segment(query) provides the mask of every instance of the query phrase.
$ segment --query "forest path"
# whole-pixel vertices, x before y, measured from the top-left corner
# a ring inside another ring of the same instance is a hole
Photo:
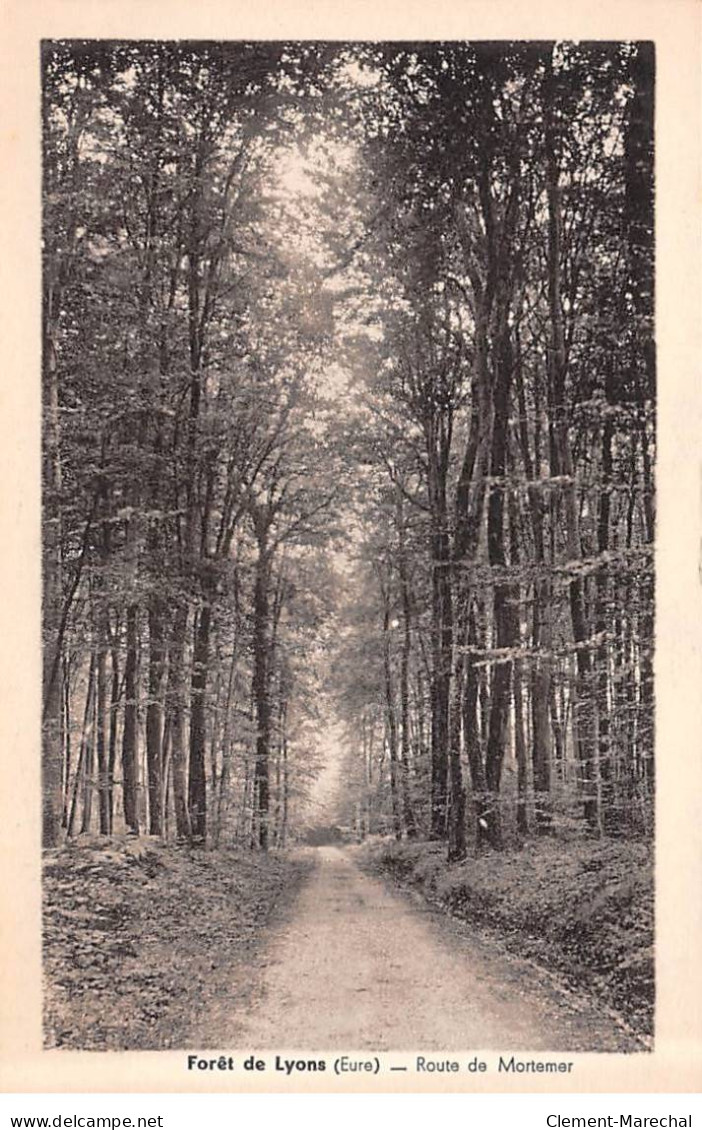
[[[474,1049],[620,1051],[641,1050],[634,1040],[592,1002],[559,987],[531,963],[503,953],[482,938],[473,936],[469,927],[386,889],[382,882],[359,871],[351,852],[333,847],[315,848],[316,864],[295,905],[271,938],[262,985],[231,1046],[255,1049],[314,1050],[469,1050]]]

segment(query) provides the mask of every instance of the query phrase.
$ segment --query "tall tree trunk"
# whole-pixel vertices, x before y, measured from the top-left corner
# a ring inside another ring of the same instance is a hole
[[[386,730],[389,759],[392,825],[394,837],[399,840],[402,834],[402,826],[400,814],[399,781],[398,776],[398,746],[397,725],[391,662],[389,630],[390,617],[389,604],[389,592],[383,590],[383,660]]]
[[[87,831],[85,819],[86,766],[89,744],[92,740],[92,736],[94,712],[94,686],[95,654],[91,653],[87,684],[79,754],[74,781],[67,830],[68,837],[72,838],[75,834],[79,805],[79,797],[83,796],[83,822],[82,831]]]
[[[497,362],[494,389],[494,422],[492,440],[491,475],[493,480],[488,499],[487,535],[488,559],[498,578],[494,583],[493,610],[496,649],[503,650],[514,648],[518,642],[518,623],[514,603],[514,586],[505,580],[506,560],[504,533],[509,401],[513,370],[513,358],[508,328],[504,327],[497,348]],[[510,699],[511,660],[502,657],[493,667],[485,770],[490,802],[488,822],[488,838],[493,847],[502,848],[502,834],[500,812],[500,789],[504,753],[506,746]]]
[[[366,713],[362,719],[362,737],[364,772],[364,789],[366,801],[365,812],[365,825],[367,834],[371,834],[374,830],[373,777],[372,754],[372,737]]]
[[[100,835],[109,835],[111,831],[110,787],[107,742],[108,729],[107,704],[107,660],[109,645],[106,617],[102,612],[99,617],[98,628],[96,683],[96,743],[99,822]]]
[[[523,664],[521,659],[517,658],[512,663],[512,687],[514,714],[514,736],[517,767],[517,830],[525,836],[529,830],[527,803],[527,759],[524,726],[523,695]],[[508,503],[511,565],[514,570],[519,564],[521,554],[520,547],[520,515],[514,491],[510,490]],[[521,619],[522,599],[521,584],[517,581],[514,586],[515,597],[517,601],[515,617],[516,642],[521,647]]]
[[[127,609],[126,626],[125,699],[122,744],[123,809],[125,822],[128,830],[135,834],[139,834],[138,798],[139,790],[138,733],[138,605],[131,603]]]
[[[169,655],[167,699],[168,703],[171,752],[171,772],[177,840],[187,842],[191,840],[191,833],[187,789],[187,759],[185,733],[185,720],[187,693],[185,663],[185,653],[188,624],[188,605],[184,603],[178,605],[174,619]]]
[[[286,845],[288,832],[289,808],[289,769],[287,723],[287,707],[283,716],[283,726],[281,752],[282,762],[282,811],[280,837],[280,845],[283,849]]]
[[[517,765],[517,830],[525,836],[529,831],[529,825],[527,803],[527,754],[524,724],[523,685],[523,669],[521,661],[517,660],[513,666],[513,693],[515,728],[515,750]]]
[[[450,795],[449,800],[448,841],[448,862],[456,862],[463,860],[467,854],[466,831],[466,795],[461,764],[461,740],[464,672],[465,660],[460,648],[464,641],[465,633],[461,632],[459,636],[459,651],[455,665],[453,691],[453,701],[450,717],[449,766]]]
[[[521,453],[529,486],[528,495],[537,576],[533,586],[532,627],[532,646],[535,656],[531,669],[531,681],[532,757],[535,825],[539,835],[551,832],[551,771],[552,753],[551,730],[549,723],[549,706],[553,690],[552,659],[552,607],[553,591],[551,579],[547,572],[545,526],[545,502],[540,484],[542,469],[542,430],[541,419],[542,403],[538,371],[534,377],[534,458],[531,457],[527,422],[528,417],[522,370],[521,344],[518,334],[515,361],[515,375],[519,404],[519,430]]]
[[[42,668],[43,676],[42,739],[42,839],[45,847],[55,846],[60,840],[63,806],[62,692],[60,674],[61,666],[61,634],[60,627],[63,598],[62,559],[62,523],[60,502],[62,483],[60,451],[59,397],[57,355],[54,332],[58,311],[53,308],[55,299],[51,286],[44,298],[43,373],[44,425],[43,432],[43,509],[42,542],[43,603],[42,607],[43,635]]]
[[[410,786],[410,754],[411,748],[410,725],[410,688],[409,684],[412,641],[412,618],[411,599],[405,542],[405,525],[402,494],[398,490],[397,519],[399,539],[399,570],[401,593],[402,625],[402,642],[400,664],[400,727],[401,741],[399,753],[403,818],[404,827],[408,838],[412,839],[416,837],[417,831]]]
[[[475,361],[471,393],[471,416],[469,433],[456,491],[455,511],[456,515],[455,557],[458,599],[464,602],[466,620],[465,639],[466,647],[463,662],[458,665],[463,683],[462,706],[463,738],[468,761],[476,826],[476,839],[478,844],[485,842],[490,824],[490,803],[488,797],[481,734],[487,714],[486,676],[476,667],[474,652],[478,639],[474,600],[465,579],[465,574],[478,555],[483,527],[494,423],[494,406],[490,391],[491,382],[488,364],[488,327],[491,298],[485,298],[481,285],[474,281],[474,296],[476,300]],[[469,238],[466,243],[469,259],[472,255]],[[478,719],[479,699],[481,703],[480,725]],[[457,692],[455,700],[457,706],[461,700]],[[460,759],[455,766],[460,772]]]
[[[190,732],[190,750],[188,776],[188,810],[192,842],[201,845],[205,845],[207,834],[206,735],[207,731],[207,695],[209,663],[211,620],[211,606],[209,602],[209,591],[205,589],[202,603],[196,617],[194,631],[193,661],[191,681]]]
[[[555,697],[552,684],[551,659],[544,653],[550,645],[546,631],[541,630],[546,616],[550,619],[550,610],[541,608],[542,592],[535,586],[533,618],[534,647],[542,649],[542,654],[537,655],[532,675],[532,693],[531,697],[533,785],[535,810],[534,814],[537,833],[548,834],[552,828],[551,789],[551,761],[552,733],[549,711],[551,699]],[[563,755],[560,731],[554,718],[553,726],[556,732],[557,760],[562,764]]]
[[[655,48],[653,43],[640,42],[631,58],[632,97],[629,106],[629,128],[625,132],[625,212],[632,278],[631,294],[638,318],[646,328],[641,350],[643,363],[637,369],[644,374],[644,407],[640,427],[643,474],[643,507],[646,545],[652,547],[655,534],[655,492],[650,445],[655,442],[656,356],[653,329],[655,302],[654,187]],[[641,712],[644,729],[642,740],[645,759],[644,770],[647,790],[652,793],[654,787],[655,747],[654,674],[653,670],[655,594],[652,554],[644,564],[639,598],[642,608],[640,637],[641,697]]]
[[[83,804],[81,826],[81,834],[89,834],[91,830],[93,805],[93,796],[95,785],[95,727],[97,718],[96,713],[96,670],[97,666],[95,650],[91,655],[86,715],[83,739],[84,746],[82,759],[83,763]]]
[[[599,767],[601,786],[602,823],[604,832],[615,832],[619,822],[616,810],[615,786],[611,750],[609,686],[609,645],[607,638],[611,617],[609,605],[610,583],[607,556],[610,546],[610,515],[611,509],[613,421],[609,411],[605,416],[602,427],[601,478],[598,505],[597,528],[597,546],[600,560],[596,576],[596,602],[597,632],[600,638],[597,650],[597,668],[596,677],[599,723],[598,727]],[[614,398],[613,375],[613,363],[610,357],[607,363],[605,382],[606,402],[611,407]]]
[[[557,774],[563,779],[565,775],[565,727],[564,720],[566,712],[564,708],[559,711],[558,697],[556,683],[551,679],[550,698],[547,711],[550,715],[551,729],[555,751],[555,765]],[[561,696],[561,702],[565,702],[565,688]]]
[[[61,666],[62,674],[62,693],[63,707],[62,730],[63,737],[62,741],[65,746],[65,754],[63,768],[63,778],[62,787],[63,791],[61,827],[66,830],[68,823],[70,796],[70,776],[72,764],[71,702],[70,683],[70,665],[64,655]]]
[[[218,845],[221,837],[224,814],[227,807],[227,792],[229,788],[231,769],[232,740],[231,733],[231,718],[234,693],[234,683],[237,654],[234,646],[230,663],[227,683],[226,698],[224,709],[224,721],[222,739],[222,767],[219,778],[217,797],[215,836],[215,844]]]
[[[479,641],[474,609],[471,604],[468,615],[468,630],[466,656],[464,667],[463,722],[464,740],[470,773],[473,805],[476,819],[476,840],[479,846],[487,841],[489,826],[488,818],[490,809],[477,713],[479,690],[479,674],[475,664],[474,649]]]
[[[146,744],[148,779],[149,817],[149,833],[158,836],[163,835],[164,798],[163,793],[163,701],[165,666],[164,609],[162,599],[153,597],[149,607],[149,656],[148,701],[146,716]]]
[[[119,631],[119,618],[113,635],[110,630],[110,649],[111,671],[109,719],[108,762],[107,770],[108,776],[107,806],[109,819],[109,830],[111,834],[114,826],[114,792],[115,774],[117,765],[119,726],[119,705],[123,688],[120,683],[120,668],[118,647],[116,642]]]
[[[561,289],[562,224],[561,203],[554,122],[549,110],[546,123],[546,166],[548,221],[548,296],[551,334],[549,346],[549,370],[552,405],[552,431],[556,472],[564,481],[563,490],[568,559],[575,565],[582,555],[577,494],[568,426],[568,414],[565,399],[565,385],[567,362]],[[575,718],[585,819],[592,832],[600,832],[599,770],[597,740],[597,705],[592,682],[592,658],[588,641],[588,626],[583,580],[576,574],[568,585],[573,635],[576,647],[577,683]]]
[[[237,838],[244,843],[250,839],[249,830],[250,821],[249,817],[251,782],[251,770],[250,757],[246,755],[244,761],[244,775],[239,812],[237,823]],[[249,846],[254,847],[253,842]]]
[[[254,592],[253,662],[252,688],[256,722],[256,746],[254,770],[254,812],[258,846],[265,851],[269,845],[269,814],[270,800],[269,765],[271,738],[270,665],[271,658],[270,623],[270,575],[271,563],[265,535],[261,534],[256,565]]]
[[[445,838],[447,826],[449,722],[450,694],[453,642],[453,623],[449,540],[445,496],[438,503],[438,512],[434,517],[434,530],[432,536],[432,583],[433,657],[431,688],[432,718],[432,778],[431,801],[431,839],[438,840]],[[443,490],[440,485],[436,490],[440,496]]]

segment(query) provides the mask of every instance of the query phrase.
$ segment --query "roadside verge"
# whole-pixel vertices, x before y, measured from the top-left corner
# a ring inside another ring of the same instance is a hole
[[[530,842],[519,850],[478,854],[459,864],[447,864],[444,845],[422,842],[373,841],[363,845],[357,856],[360,867],[420,893],[427,902],[460,920],[489,930],[497,944],[549,971],[556,971],[566,982],[593,995],[651,1048],[654,1013],[654,903],[652,851],[642,843],[586,842],[567,843],[547,839]]]
[[[224,850],[198,851],[165,846],[152,839],[110,842],[95,837],[46,854],[44,862],[44,1046],[91,1050],[225,1047],[235,1017],[242,1012],[256,988],[261,953],[272,921],[295,896],[313,863],[309,856]]]

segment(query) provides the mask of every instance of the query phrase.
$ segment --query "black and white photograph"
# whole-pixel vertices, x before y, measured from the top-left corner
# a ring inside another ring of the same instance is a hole
[[[42,632],[43,1040],[45,1049],[96,1051],[294,1049],[295,1070],[331,1070],[321,1053],[421,1051],[416,1073],[447,1071],[444,1053],[498,1051],[500,1073],[570,1072],[568,1052],[648,1054],[655,1050],[655,591],[657,414],[654,204],[655,44],[640,40],[459,40],[415,41],[43,39],[42,48]]]

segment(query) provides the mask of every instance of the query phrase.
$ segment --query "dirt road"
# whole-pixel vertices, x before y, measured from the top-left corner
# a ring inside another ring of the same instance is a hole
[[[614,1051],[641,1050],[633,1039],[593,1003],[567,991],[528,962],[508,956],[472,934],[470,928],[412,903],[359,870],[350,851],[329,847],[316,849],[317,865],[286,920],[278,926],[271,943],[260,990],[246,1019],[231,1035],[229,1046],[291,1049],[462,1050],[477,1049]]]

